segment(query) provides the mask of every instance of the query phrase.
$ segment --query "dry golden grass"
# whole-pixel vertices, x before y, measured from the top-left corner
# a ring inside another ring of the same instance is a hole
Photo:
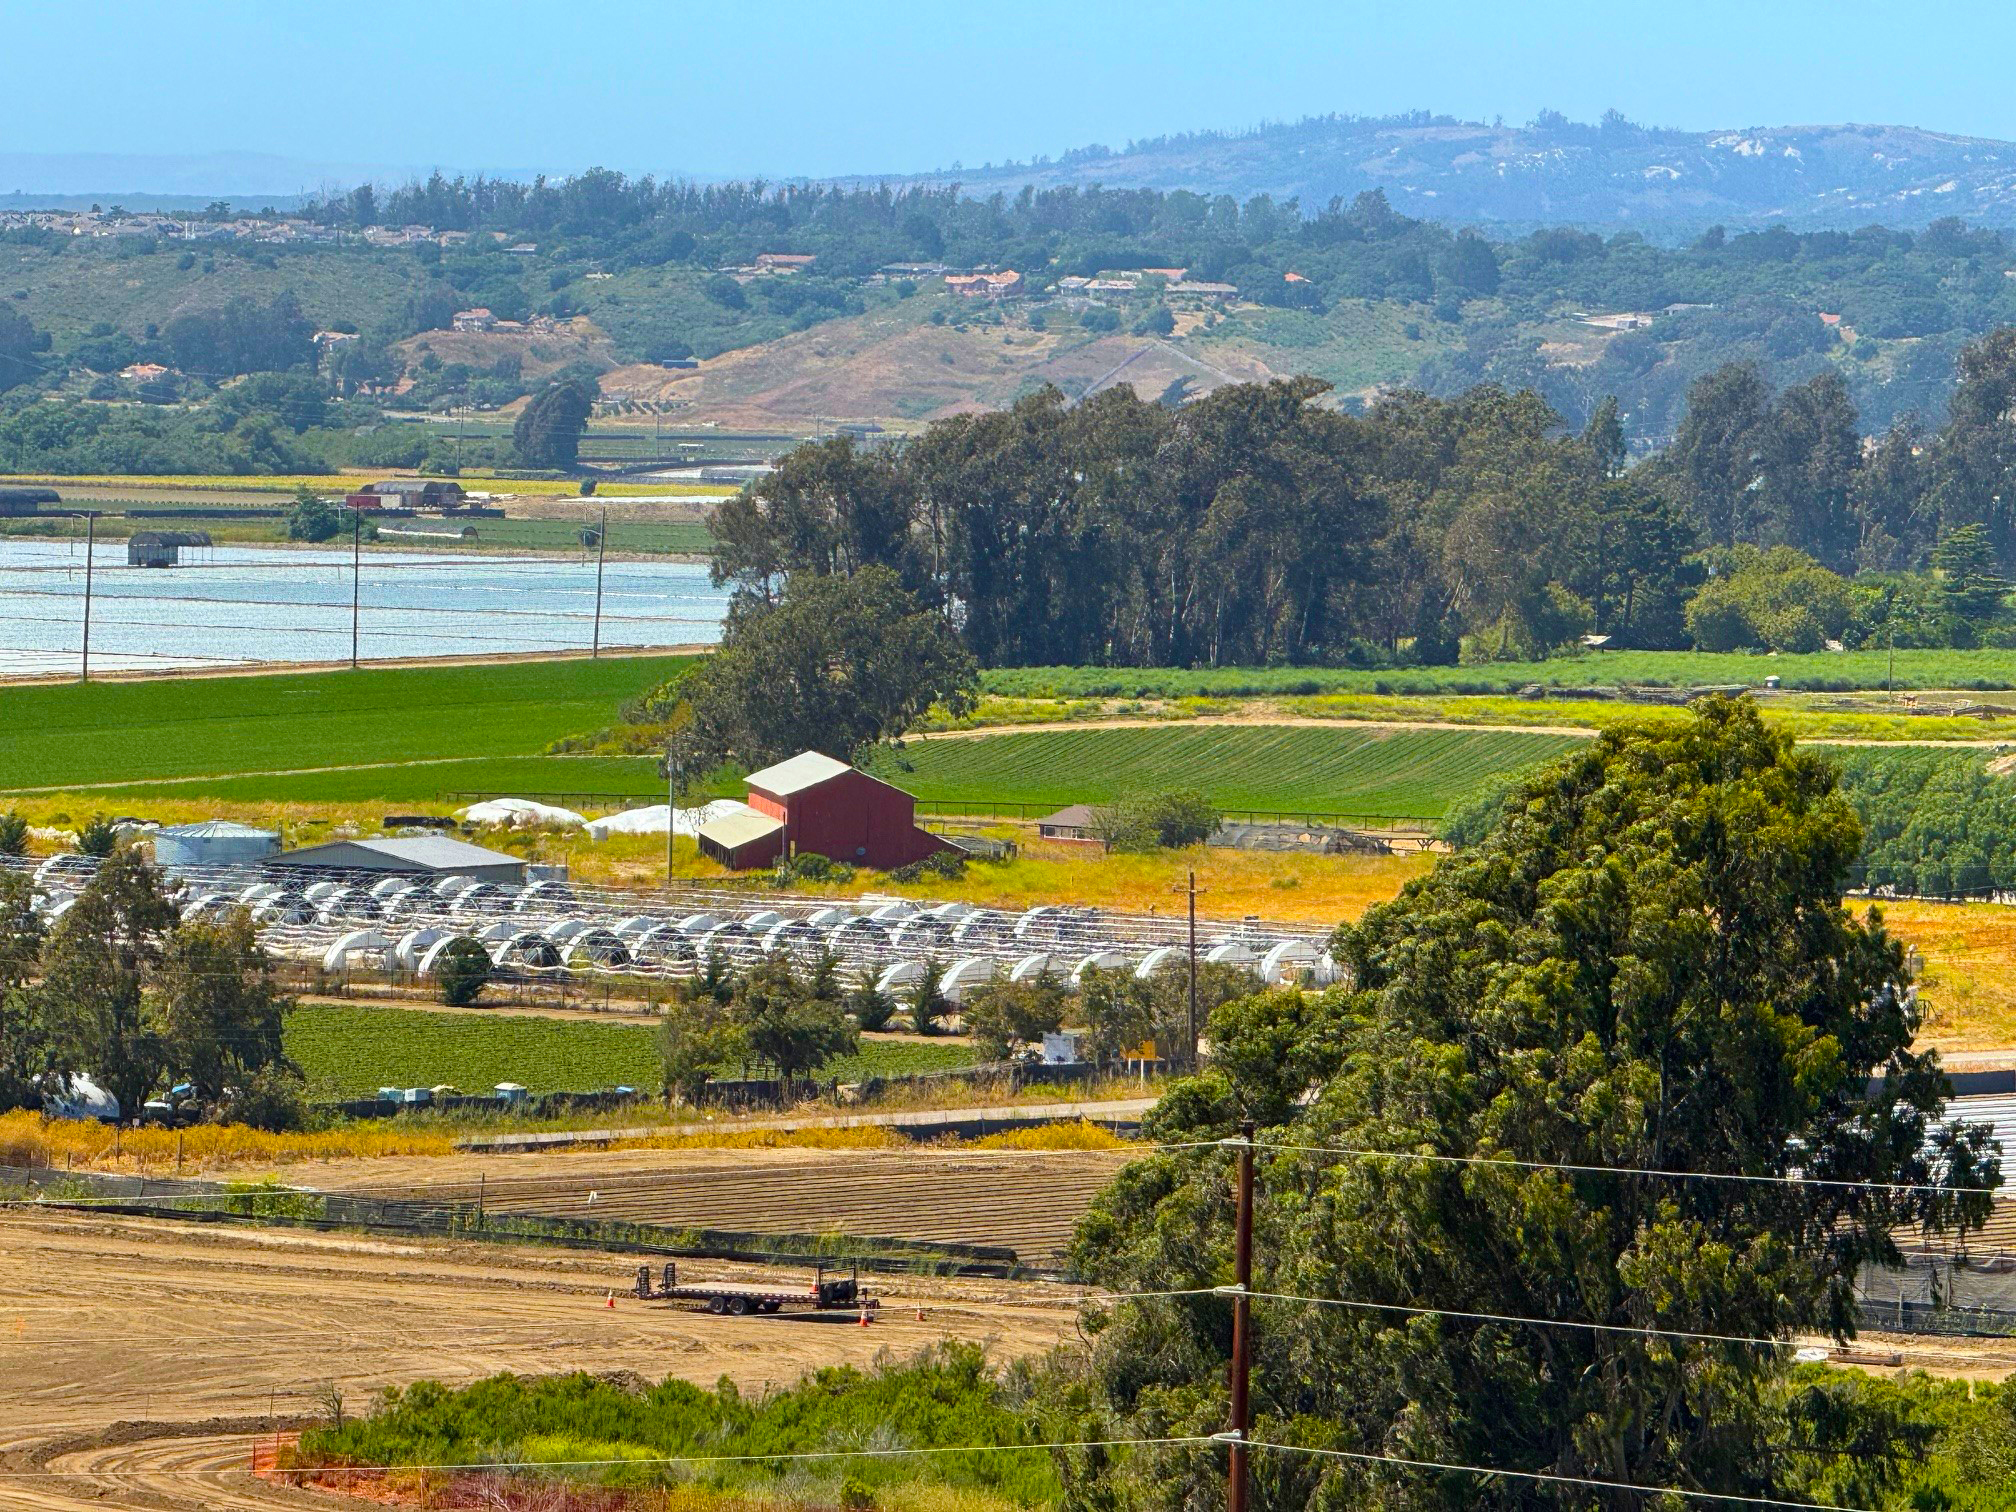
[[[607,1148],[618,1150],[643,1149],[772,1149],[795,1148],[831,1150],[875,1150],[905,1148],[912,1142],[888,1128],[879,1126],[785,1130],[776,1128],[738,1128],[724,1126],[637,1136],[612,1142]]]
[[[236,1125],[200,1125],[181,1130],[148,1128],[117,1131],[106,1125],[80,1120],[45,1120],[33,1112],[0,1114],[0,1165],[156,1172],[171,1171],[179,1164],[190,1170],[286,1164],[305,1160],[406,1155],[446,1155],[452,1153],[454,1136],[447,1129],[369,1122],[343,1125],[326,1131],[275,1134]]]
[[[1017,1150],[1077,1150],[1118,1151],[1130,1148],[1129,1143],[1108,1129],[1083,1120],[1051,1124],[987,1135],[964,1143],[962,1148]]]
[[[1919,1042],[1951,1053],[2016,1048],[2016,909],[1990,904],[1954,905],[1901,901],[1885,904],[1880,911],[1892,933],[1921,954],[1918,983],[1926,1014]]]

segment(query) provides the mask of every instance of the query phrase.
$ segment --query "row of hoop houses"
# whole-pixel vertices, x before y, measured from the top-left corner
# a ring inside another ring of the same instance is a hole
[[[502,972],[529,976],[587,973],[672,978],[694,974],[715,957],[734,970],[779,952],[804,963],[830,952],[855,976],[872,975],[882,991],[900,992],[937,964],[942,992],[956,1004],[978,984],[999,976],[1022,981],[1045,974],[1076,987],[1088,970],[1131,971],[1144,977],[1187,960],[1189,930],[1182,919],[1048,903],[1017,911],[873,896],[843,899],[694,884],[647,893],[602,889],[551,879],[512,885],[455,876],[380,875],[250,865],[166,871],[184,919],[247,910],[269,951],[292,959],[315,961],[328,973],[373,972],[428,978],[451,940],[474,939]],[[1199,961],[1242,967],[1265,982],[1328,984],[1340,975],[1321,935],[1251,919],[1198,924]],[[67,911],[98,865],[93,858],[64,854],[35,866],[36,908],[51,923]]]

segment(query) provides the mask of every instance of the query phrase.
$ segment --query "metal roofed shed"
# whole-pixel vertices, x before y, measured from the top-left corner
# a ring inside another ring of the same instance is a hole
[[[142,531],[129,537],[127,555],[129,567],[167,568],[179,565],[181,552],[185,549],[212,547],[211,537],[205,531]]]
[[[61,506],[61,496],[54,488],[23,486],[0,487],[0,518],[31,517],[37,515],[42,506]]]
[[[335,840],[272,857],[272,865],[327,870],[390,873],[416,873],[467,877],[477,881],[518,884],[525,882],[527,863],[521,858],[441,835],[427,835]]]
[[[281,836],[276,832],[220,819],[161,828],[153,833],[155,861],[163,867],[199,867],[226,866],[262,862],[279,854]]]
[[[767,865],[782,857],[787,827],[783,820],[753,811],[723,815],[702,824],[697,831],[697,844],[702,854],[733,870],[747,869]]]

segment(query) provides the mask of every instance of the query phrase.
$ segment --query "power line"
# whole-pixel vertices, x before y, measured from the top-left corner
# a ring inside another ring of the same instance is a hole
[[[1357,1147],[1308,1145],[1260,1140],[1259,1148],[1283,1152],[1329,1154],[1364,1160],[1392,1160],[1590,1175],[1634,1176],[1689,1181],[1710,1181],[1781,1186],[1884,1191],[1897,1194],[1928,1193],[1959,1195],[2001,1193],[2001,1186],[1966,1186],[1931,1183],[1903,1183],[1808,1176],[1800,1174],[1761,1174],[1693,1171],[1620,1165],[1616,1166],[1527,1160],[1508,1156],[1460,1155],[1415,1151],[1388,1151]]]
[[[1824,1504],[1734,1493],[1722,1493],[1679,1487],[1663,1487],[1558,1473],[1499,1468],[1248,1439],[1251,1448],[1305,1454],[1369,1464],[1385,1464],[1414,1469],[1452,1472],[1633,1493],[1644,1496],[1674,1496],[1723,1504],[1799,1509],[1803,1512],[1876,1512],[1839,1503]]]

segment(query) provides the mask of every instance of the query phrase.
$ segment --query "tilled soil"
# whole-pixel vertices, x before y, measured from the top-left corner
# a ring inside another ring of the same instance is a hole
[[[249,1473],[253,1444],[262,1432],[320,1418],[328,1386],[340,1388],[349,1412],[365,1411],[378,1388],[427,1377],[457,1383],[500,1372],[622,1371],[711,1382],[726,1374],[744,1388],[788,1383],[811,1368],[910,1353],[944,1338],[984,1341],[1004,1356],[1041,1351],[1075,1332],[1070,1287],[910,1278],[877,1281],[883,1315],[868,1329],[851,1317],[717,1317],[624,1296],[637,1257],[521,1247],[401,1241],[277,1230],[196,1228],[178,1223],[19,1212],[0,1214],[0,1506],[33,1510],[129,1507],[169,1512],[341,1505],[326,1495],[260,1482]],[[693,1261],[681,1274],[799,1286],[805,1274]]]
[[[296,1173],[305,1184],[397,1199],[482,1203],[492,1211],[776,1234],[841,1233],[857,1239],[883,1238],[1010,1248],[1024,1266],[1055,1265],[1077,1221],[1127,1158],[1124,1154],[1091,1151],[823,1150],[690,1150],[477,1157],[473,1172],[466,1161],[401,1162],[400,1174],[384,1169],[388,1162],[317,1176]]]

